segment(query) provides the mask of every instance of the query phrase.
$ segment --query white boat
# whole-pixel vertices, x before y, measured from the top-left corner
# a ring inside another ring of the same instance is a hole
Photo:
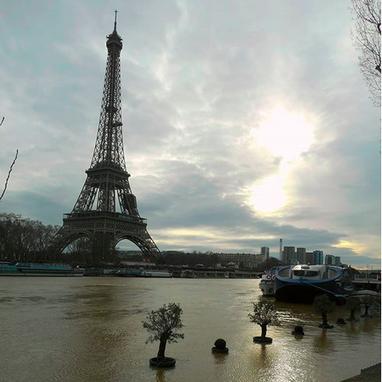
[[[335,266],[325,265],[312,265],[300,264],[292,266],[280,267],[276,273],[276,281],[275,296],[278,300],[292,302],[300,302],[311,303],[316,295],[322,294],[326,294],[338,300],[343,300],[345,295],[350,293],[343,288],[343,282],[348,269]]]
[[[262,275],[261,280],[259,284],[259,288],[261,289],[263,296],[270,297],[275,295],[276,283],[276,276],[275,274],[276,268],[272,268],[271,270],[267,271]]]

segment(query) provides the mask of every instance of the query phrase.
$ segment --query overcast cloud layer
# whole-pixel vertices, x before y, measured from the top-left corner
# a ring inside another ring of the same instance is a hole
[[[85,171],[89,166],[96,136],[106,58],[105,36],[112,31],[114,7],[119,10],[118,31],[124,42],[121,58],[124,135],[125,153],[133,191],[137,197],[141,215],[148,218],[148,229],[161,250],[171,249],[258,252],[261,246],[270,246],[272,254],[277,255],[279,238],[284,238],[284,244],[323,250],[328,253],[341,255],[344,262],[355,264],[380,264],[380,163],[379,110],[373,106],[357,64],[357,52],[352,44],[351,31],[353,23],[348,1],[193,1],[62,1],[4,2],[0,8],[0,113],[7,118],[0,131],[0,180],[4,177],[17,147],[20,152],[6,197],[0,204],[0,212],[14,212],[52,224],[62,224],[62,214],[71,211],[85,179]],[[279,208],[267,214],[257,209],[259,186],[274,179],[273,192],[283,191]],[[281,110],[291,121],[278,124],[269,147],[255,137],[277,110]],[[294,120],[312,125],[312,135],[305,147],[296,148],[304,129],[291,138]]]

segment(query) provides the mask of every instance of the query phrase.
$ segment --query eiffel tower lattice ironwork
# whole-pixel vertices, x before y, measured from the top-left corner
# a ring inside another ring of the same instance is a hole
[[[62,226],[56,235],[55,246],[60,253],[70,243],[79,238],[85,236],[91,241],[92,249],[91,263],[95,264],[112,260],[113,249],[118,242],[123,239],[129,240],[138,246],[145,257],[151,257],[161,253],[147,230],[145,219],[139,216],[135,195],[131,191],[129,180],[129,175],[126,169],[123,146],[121,100],[120,65],[120,54],[122,47],[122,40],[116,29],[116,17],[113,31],[107,38],[106,46],[108,52],[101,111],[95,147],[90,167],[86,172],[87,178],[71,213],[65,215]]]

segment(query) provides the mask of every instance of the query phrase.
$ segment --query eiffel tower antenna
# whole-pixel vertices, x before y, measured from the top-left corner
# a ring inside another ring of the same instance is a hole
[[[113,11],[115,12],[114,27],[114,32],[116,32],[117,20],[117,15],[118,11],[117,10]]]
[[[107,38],[106,45],[108,54],[107,59],[102,101],[96,141],[90,167],[86,172],[87,176],[85,182],[71,213],[65,214],[63,225],[55,237],[54,244],[57,253],[62,252],[65,247],[76,239],[84,236],[88,238],[92,244],[92,254],[87,264],[95,265],[115,260],[113,254],[116,244],[123,239],[129,240],[138,246],[146,258],[158,255],[160,251],[146,229],[146,219],[140,217],[135,196],[130,188],[129,179],[130,175],[126,168],[123,143],[121,99],[120,64],[120,53],[123,47],[122,39],[116,31],[117,11],[115,11],[114,30]]]

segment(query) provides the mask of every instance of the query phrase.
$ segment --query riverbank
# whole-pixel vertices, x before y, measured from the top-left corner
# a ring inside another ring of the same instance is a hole
[[[361,369],[361,373],[358,375],[342,381],[340,382],[380,382],[381,380],[381,363],[372,366],[364,369]]]

